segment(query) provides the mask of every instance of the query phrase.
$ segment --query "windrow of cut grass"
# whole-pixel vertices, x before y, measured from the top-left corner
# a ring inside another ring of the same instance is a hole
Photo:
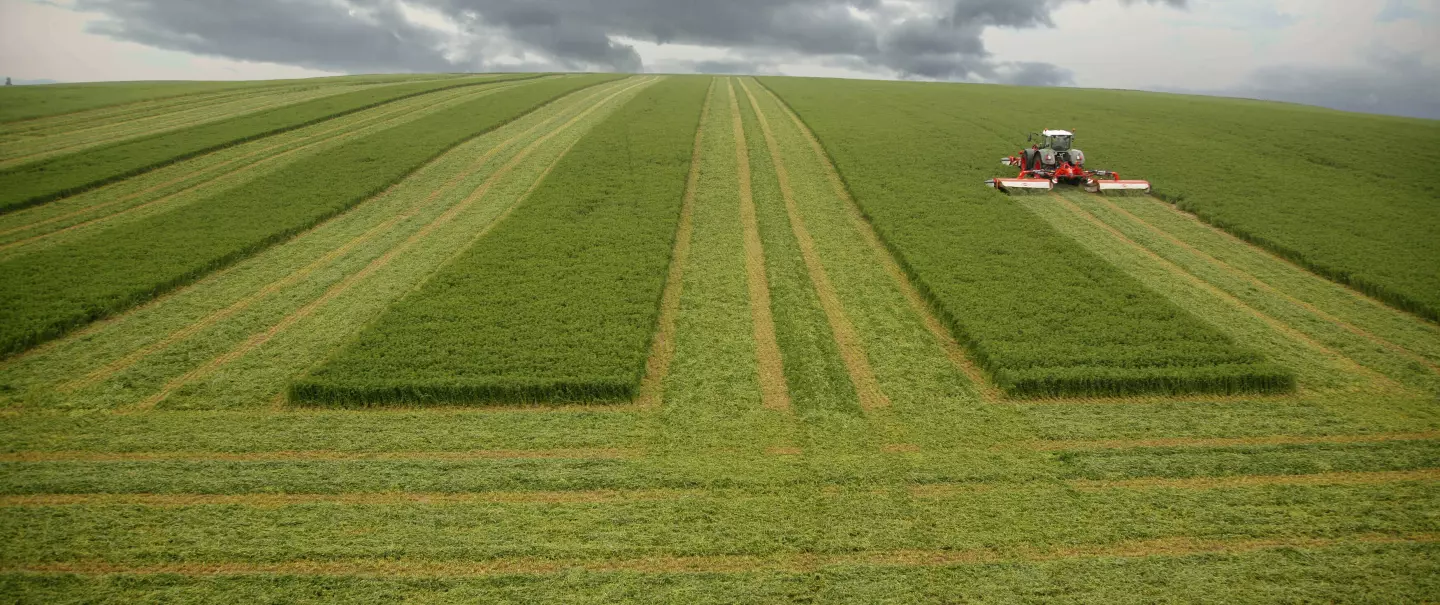
[[[672,78],[648,88],[601,123],[574,147],[533,195],[504,222],[368,327],[355,341],[291,385],[292,400],[322,403],[384,403],[624,399],[635,396],[645,367],[689,169],[697,122],[708,81],[701,78]]]
[[[232,82],[156,81],[152,82],[117,82],[16,86],[0,89],[0,123],[22,127],[32,123],[87,114],[108,114],[138,106],[206,95],[228,93],[241,90],[266,87],[275,83],[262,81]]]
[[[778,93],[821,139],[867,218],[955,335],[1009,395],[1044,396],[1280,392],[1294,389],[1294,373],[1270,362],[1156,294],[1059,233],[1018,204],[981,186],[993,162],[984,146],[955,143],[992,136],[946,114],[958,99],[946,88],[917,85],[772,78],[763,82]],[[893,117],[883,121],[870,119],[878,110]]]
[[[509,82],[492,86],[455,88],[391,103],[271,137],[237,145],[60,200],[0,216],[0,260],[76,238],[127,221],[137,220],[203,199],[219,191],[259,177],[307,155],[321,153],[343,142],[414,120],[480,96],[494,94],[525,82]]]
[[[228,146],[298,128],[400,99],[459,86],[471,86],[498,80],[529,76],[481,77],[395,84],[340,94],[138,139],[126,141],[0,171],[0,214],[43,203]]]
[[[632,565],[574,565],[564,561],[537,562],[529,568],[481,564],[473,566],[380,561],[331,566],[300,565],[216,567],[173,565],[129,569],[106,565],[62,565],[0,573],[0,592],[15,595],[21,603],[134,602],[161,595],[182,602],[214,603],[224,601],[304,603],[318,598],[334,605],[413,601],[427,603],[544,603],[683,602],[695,605],[798,602],[835,603],[1041,602],[1063,595],[1068,602],[1114,605],[1139,605],[1159,602],[1240,603],[1286,600],[1322,602],[1420,602],[1440,590],[1434,578],[1440,575],[1440,546],[1430,542],[1371,540],[1219,540],[1207,542],[1171,544],[1162,554],[1129,548],[1027,557],[989,556],[985,553],[920,551],[821,558],[805,553],[769,560],[741,557],[719,560],[641,560]]]
[[[142,220],[96,233],[90,237],[0,262],[0,279],[11,286],[0,296],[5,307],[0,313],[0,353],[11,354],[63,334],[70,329],[127,308],[239,260],[344,211],[389,186],[447,150],[571,91],[615,78],[590,75],[539,80],[467,102],[413,121],[347,142],[325,154],[309,157],[205,200]]]
[[[145,117],[131,117],[125,114],[97,124],[63,128],[52,131],[32,131],[10,135],[0,134],[0,170],[7,170],[53,157],[77,153],[90,148],[113,145],[138,138],[155,136],[167,132],[316,100],[331,96],[358,92],[386,84],[340,86],[336,85],[253,90],[189,107],[174,108]]]

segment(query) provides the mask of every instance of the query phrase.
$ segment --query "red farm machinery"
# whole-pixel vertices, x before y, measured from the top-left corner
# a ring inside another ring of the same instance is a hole
[[[1102,170],[1089,170],[1085,168],[1085,156],[1081,150],[1072,146],[1074,135],[1071,131],[1046,129],[1041,133],[1032,133],[1027,140],[1033,142],[1038,136],[1041,140],[1027,149],[1023,149],[1018,156],[1013,156],[1000,160],[1003,165],[1020,168],[1019,174],[1013,178],[997,178],[986,181],[986,185],[1008,193],[1019,191],[1049,191],[1059,184],[1077,185],[1092,193],[1133,191],[1147,193],[1151,191],[1150,182],[1141,180],[1122,180],[1117,172]]]

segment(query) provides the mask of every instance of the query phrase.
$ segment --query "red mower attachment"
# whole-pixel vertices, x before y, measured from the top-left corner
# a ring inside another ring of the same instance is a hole
[[[1144,180],[1122,180],[1118,173],[1103,171],[1093,171],[1084,186],[1085,190],[1092,193],[1102,193],[1114,191],[1138,191],[1149,194],[1152,190],[1151,184]]]
[[[1141,180],[1121,180],[1118,173],[1104,170],[1088,170],[1084,169],[1085,157],[1083,151],[1070,147],[1074,136],[1070,131],[1046,129],[1041,133],[1032,133],[1029,138],[1031,142],[1038,136],[1042,138],[1043,145],[1034,145],[1029,149],[1023,149],[1019,155],[1000,159],[1002,165],[1021,168],[1019,174],[1013,178],[997,178],[986,181],[986,185],[1008,193],[1023,191],[1050,191],[1060,183],[1080,186],[1092,193],[1135,191],[1147,193],[1151,191],[1150,182]]]

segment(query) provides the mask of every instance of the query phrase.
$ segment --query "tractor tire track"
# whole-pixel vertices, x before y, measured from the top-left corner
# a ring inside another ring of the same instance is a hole
[[[760,237],[757,211],[753,197],[749,151],[737,97],[732,80],[726,79],[732,128],[734,134],[740,211],[743,233],[744,252],[753,336],[756,343],[757,368],[762,397],[762,405],[770,410],[791,411],[791,400],[783,369],[783,362],[773,317],[769,285],[765,267],[764,247]]]
[[[876,409],[888,406],[890,402],[880,386],[856,331],[846,314],[835,290],[818,256],[815,243],[805,226],[795,199],[784,160],[767,118],[744,79],[740,83],[761,127],[772,160],[791,225],[813,285],[831,327],[836,343],[860,402],[862,409]]]
[[[497,144],[424,198],[410,205],[402,212],[373,227],[306,265],[246,296],[226,307],[201,318],[161,339],[138,349],[123,357],[93,371],[84,377],[61,386],[61,391],[74,391],[102,381],[154,354],[248,308],[255,303],[284,289],[300,283],[317,271],[325,268],[357,247],[388,231],[394,225],[411,217],[421,209],[460,185],[465,178],[502,152],[539,129],[548,125],[565,114],[561,112]],[[603,90],[589,92],[575,102],[581,105],[602,94]],[[395,190],[393,186],[373,198],[382,199]],[[428,167],[416,172],[423,177]]]
[[[651,353],[647,359],[645,375],[641,382],[637,403],[644,408],[654,408],[662,405],[664,382],[675,353],[675,335],[683,284],[683,275],[688,260],[693,230],[693,216],[701,164],[703,136],[713,97],[716,79],[712,78],[710,87],[703,102],[694,140],[691,159],[671,260],[661,298],[657,331],[652,342]]]
[[[184,384],[205,378],[263,344],[312,314],[316,310],[369,276],[388,265],[396,256],[408,250],[438,228],[446,224],[486,195],[493,186],[539,147],[620,95],[636,87],[650,83],[655,80],[642,80],[613,93],[530,144],[494,173],[463,201],[450,208],[395,247],[390,249],[357,272],[351,274],[325,291],[322,295],[286,316],[266,330],[255,334],[229,351],[169,382],[156,393],[137,404],[129,411],[143,411],[151,409]],[[511,214],[509,213],[528,196],[521,196],[499,216],[474,236],[472,240],[481,238]],[[458,256],[468,245],[457,251]],[[547,168],[541,179],[550,172]]]

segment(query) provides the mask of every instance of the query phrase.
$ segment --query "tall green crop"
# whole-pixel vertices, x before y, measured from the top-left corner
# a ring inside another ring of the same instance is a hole
[[[642,92],[586,135],[528,200],[494,230],[368,327],[356,341],[291,386],[291,395],[298,400],[359,403],[513,400],[603,400],[633,397],[643,374],[680,210],[698,118],[709,79],[673,77]]]
[[[615,78],[606,74],[540,80],[482,97],[346,143],[320,155],[308,157],[252,181],[176,209],[0,263],[0,355],[13,354],[96,319],[126,309],[272,245],[349,208],[393,184],[443,152],[568,92]]]
[[[836,162],[864,212],[956,336],[1008,393],[1020,395],[1109,395],[1153,393],[1284,391],[1294,387],[1294,374],[1261,358],[1061,235],[1017,203],[981,185],[999,168],[989,131],[965,118],[968,100],[953,87],[887,83],[766,78],[764,83],[780,94],[814,130]]]
[[[173,131],[78,152],[0,171],[0,213],[40,204],[119,180],[218,149],[305,126],[393,101],[450,88],[474,85],[494,81],[494,75],[477,78],[446,79],[397,84],[340,94]]]

